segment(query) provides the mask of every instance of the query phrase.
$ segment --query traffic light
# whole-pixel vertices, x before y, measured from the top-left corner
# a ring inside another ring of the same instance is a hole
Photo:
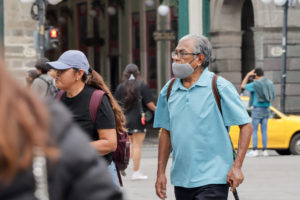
[[[49,29],[45,30],[45,50],[55,49],[59,47],[59,33],[58,29],[52,26],[50,26]]]

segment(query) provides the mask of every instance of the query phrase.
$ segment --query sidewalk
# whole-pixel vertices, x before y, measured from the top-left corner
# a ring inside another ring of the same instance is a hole
[[[246,158],[244,162],[243,169],[245,179],[243,184],[237,189],[241,200],[298,200],[299,196],[300,172],[299,174],[300,156],[280,156],[273,151],[269,157],[262,157]],[[123,179],[124,186],[122,189],[125,196],[125,200],[159,200],[155,193],[155,185],[157,165],[157,155],[158,151],[155,137],[150,137],[150,139],[147,138],[143,147],[142,154],[141,169],[144,174],[148,176],[148,180],[135,181],[131,180],[132,170],[132,161],[126,171],[127,175]],[[170,157],[167,167],[166,174],[168,182],[167,183],[167,192],[168,200],[175,200],[173,191],[173,187],[170,183],[170,170],[172,157]],[[228,200],[234,200],[232,193],[229,193],[229,197]]]

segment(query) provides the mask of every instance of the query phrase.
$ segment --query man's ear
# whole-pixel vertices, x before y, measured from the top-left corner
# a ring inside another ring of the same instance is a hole
[[[205,56],[203,54],[199,54],[198,57],[198,59],[201,63],[201,65],[204,61]]]

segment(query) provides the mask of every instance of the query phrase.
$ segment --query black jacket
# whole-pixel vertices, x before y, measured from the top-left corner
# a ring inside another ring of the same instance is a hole
[[[123,199],[121,192],[114,184],[107,170],[106,162],[99,156],[97,156],[96,151],[89,145],[89,141],[82,132],[80,128],[72,122],[70,113],[61,104],[49,102],[48,105],[49,105],[51,114],[51,135],[59,148],[61,155],[58,161],[52,166],[48,164],[48,183],[50,198],[52,200],[119,200]],[[34,200],[35,183],[31,168],[28,171],[18,174],[12,183],[5,185],[0,184],[0,200]]]

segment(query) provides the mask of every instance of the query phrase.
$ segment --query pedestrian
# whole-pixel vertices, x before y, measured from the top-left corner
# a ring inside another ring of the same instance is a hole
[[[25,79],[26,81],[26,86],[30,88],[33,82],[38,76],[38,75],[37,71],[33,69],[34,70],[28,70],[26,73]]]
[[[207,69],[211,59],[211,45],[207,38],[203,36],[190,34],[181,38],[174,52],[172,52],[172,70],[176,78],[174,82],[170,81],[164,86],[160,93],[158,100],[154,123],[154,128],[162,128],[161,134],[159,140],[159,145],[157,177],[155,186],[157,195],[162,199],[166,199],[166,180],[165,171],[170,152],[172,151],[171,183],[175,186],[174,191],[177,200],[210,200],[214,199],[223,200],[227,199],[229,184],[232,191],[241,184],[244,178],[241,168],[250,140],[252,129],[249,117],[234,86],[228,81],[221,77],[217,78],[217,88],[221,101],[221,113],[218,107],[214,94],[212,86],[214,74]],[[239,145],[235,160],[229,135],[226,127],[239,124],[240,130]]]
[[[269,79],[264,76],[264,71],[260,68],[256,68],[247,73],[241,84],[241,88],[246,90],[251,93],[251,97],[249,102],[249,106],[253,106],[251,117],[252,117],[253,132],[252,137],[252,146],[253,150],[250,151],[246,156],[253,157],[258,156],[257,144],[258,140],[257,136],[258,126],[260,123],[261,129],[263,150],[262,155],[264,156],[268,156],[267,147],[267,126],[269,115],[269,109],[271,102],[275,100],[275,92],[273,83]],[[254,81],[247,84],[248,80],[252,77],[254,77]]]
[[[117,86],[115,94],[116,99],[117,99],[122,107],[123,107],[126,118],[126,126],[128,130],[129,135],[131,144],[131,157],[133,160],[133,170],[132,179],[135,180],[147,179],[148,177],[141,172],[140,167],[141,156],[142,146],[146,133],[146,123],[145,119],[142,119],[146,109],[150,109],[151,111],[155,112],[156,107],[154,103],[153,97],[150,90],[146,84],[141,80],[140,72],[137,65],[133,64],[128,64],[125,69],[123,73],[123,82]]]
[[[55,85],[55,81],[53,77],[52,76],[48,74],[49,68],[46,64],[46,63],[50,61],[46,58],[42,58],[38,59],[35,65],[35,67],[37,70],[38,76],[33,82],[31,86],[32,90],[35,91],[38,96],[42,97],[42,98],[51,96],[53,97],[56,95],[57,91],[57,89]]]
[[[81,129],[77,125],[72,122],[70,113],[60,104],[51,102],[47,102],[47,106],[28,89],[20,87],[9,75],[2,63],[0,63],[0,136],[1,140],[0,145],[1,152],[0,157],[0,199],[4,200],[13,199],[35,199],[40,200],[44,199],[67,200],[119,200],[123,199],[120,190],[115,186],[107,172],[106,162],[97,156],[96,151],[88,145],[88,140]]]
[[[61,55],[57,61],[52,62],[48,62],[48,65],[57,70],[56,77],[56,85],[61,91],[61,102],[72,111],[74,120],[87,134],[91,140],[91,145],[95,147],[99,154],[103,156],[109,165],[108,168],[116,185],[119,185],[119,182],[116,169],[115,164],[112,160],[112,153],[117,149],[117,133],[116,129],[120,130],[124,129],[125,118],[120,106],[119,105],[112,95],[108,87],[101,76],[96,71],[91,69],[87,59],[83,52],[76,50],[68,50]],[[90,104],[92,95],[96,89],[101,90],[105,93],[98,108],[95,123],[93,120],[90,113]],[[123,131],[117,131],[120,133]]]

